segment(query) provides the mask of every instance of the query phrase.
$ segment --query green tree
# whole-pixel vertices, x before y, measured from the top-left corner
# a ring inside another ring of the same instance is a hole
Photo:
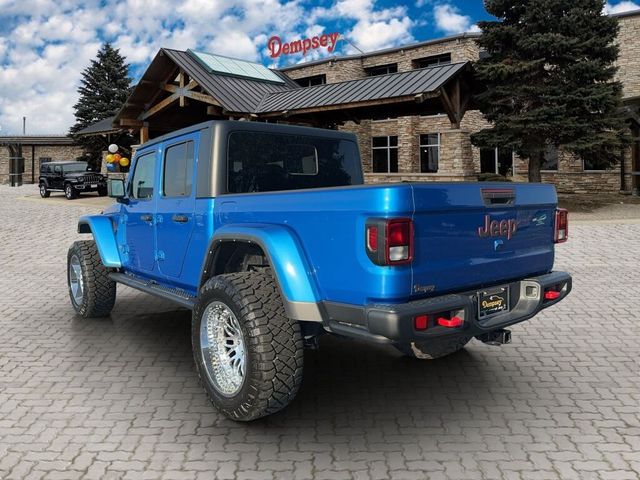
[[[477,77],[482,88],[476,96],[477,106],[493,125],[472,136],[472,142],[479,147],[508,147],[529,161],[529,181],[538,183],[546,150],[551,146],[559,146],[584,158],[601,158],[610,165],[615,163],[625,139],[624,120],[620,113],[622,85],[614,79],[618,49],[614,42],[618,32],[617,18],[603,15],[604,0],[485,0],[485,9],[499,20],[479,23],[482,33],[477,43],[489,55],[476,63]]]
[[[76,136],[76,132],[96,122],[115,115],[127,99],[131,91],[131,80],[128,74],[129,66],[119,50],[112,47],[111,43],[104,43],[98,52],[97,56],[83,72],[78,91],[80,95],[79,100],[74,106],[76,121],[69,132],[79,144],[83,147],[93,166],[99,166],[101,153],[107,148],[109,142],[118,144],[129,151],[134,138],[127,132],[111,135],[109,139],[102,136]]]

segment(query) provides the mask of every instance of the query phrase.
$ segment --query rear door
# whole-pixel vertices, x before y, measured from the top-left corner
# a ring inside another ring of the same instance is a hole
[[[126,214],[126,239],[125,252],[128,259],[127,266],[130,270],[147,275],[154,270],[156,253],[155,236],[155,212],[158,193],[157,180],[157,170],[156,166],[158,153],[156,148],[139,153],[134,163],[129,185],[129,204],[124,207]]]
[[[553,229],[554,215],[557,199],[554,187],[549,184],[455,184],[413,184],[415,208],[414,219],[415,242],[412,289],[414,293],[440,293],[497,284],[548,272],[552,268],[554,259]]]
[[[194,132],[163,143],[160,194],[157,201],[156,234],[158,265],[161,274],[175,280],[181,276],[186,254],[194,227],[195,193],[194,173],[196,168],[199,133]]]

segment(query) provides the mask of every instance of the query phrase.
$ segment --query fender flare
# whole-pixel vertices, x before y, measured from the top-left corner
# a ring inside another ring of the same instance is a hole
[[[116,240],[111,219],[109,216],[101,215],[89,215],[80,217],[78,224],[78,233],[84,234],[91,233],[96,243],[101,260],[105,267],[116,268],[122,267],[122,265]]]
[[[201,274],[199,288],[208,279],[216,249],[224,242],[242,242],[253,243],[259,246],[267,257],[282,296],[286,313],[291,318],[298,320],[321,322],[320,297],[314,279],[314,271],[307,259],[301,244],[292,230],[286,226],[269,224],[230,224],[217,229],[209,244]]]

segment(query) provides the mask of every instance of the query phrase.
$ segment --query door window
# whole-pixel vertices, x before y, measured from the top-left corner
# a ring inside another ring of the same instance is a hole
[[[135,171],[130,186],[130,194],[133,198],[140,199],[150,199],[153,195],[155,175],[156,152],[150,152],[139,157],[136,163]]]
[[[57,174],[62,174],[62,167],[60,166],[55,166],[54,169],[54,173]]]
[[[177,197],[190,196],[192,191],[193,178],[194,148],[194,141],[189,141],[168,147],[165,153],[163,183],[163,193],[165,197]]]

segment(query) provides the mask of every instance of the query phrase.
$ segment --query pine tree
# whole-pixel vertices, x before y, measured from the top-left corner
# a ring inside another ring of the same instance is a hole
[[[616,162],[621,147],[626,141],[625,124],[620,112],[622,84],[614,79],[618,49],[614,42],[618,32],[617,18],[602,15],[604,0],[485,0],[485,9],[499,20],[479,23],[482,33],[477,43],[489,55],[476,63],[477,76],[482,89],[476,97],[477,106],[493,125],[471,136],[475,146],[511,148],[521,157],[529,160],[529,181],[539,182],[545,151],[551,146],[559,146],[584,158],[596,157],[604,160],[610,165]]]
[[[118,49],[114,49],[110,43],[104,43],[98,52],[96,57],[82,73],[81,84],[78,90],[80,97],[78,101],[74,106],[76,122],[71,128],[70,132],[78,143],[83,147],[91,162],[95,166],[99,165],[101,152],[107,148],[105,137],[97,136],[86,137],[73,135],[78,131],[98,121],[115,115],[127,99],[131,91],[131,80],[128,74],[129,66]],[[133,142],[133,138],[128,133],[124,132],[111,137],[110,141],[128,149]]]

